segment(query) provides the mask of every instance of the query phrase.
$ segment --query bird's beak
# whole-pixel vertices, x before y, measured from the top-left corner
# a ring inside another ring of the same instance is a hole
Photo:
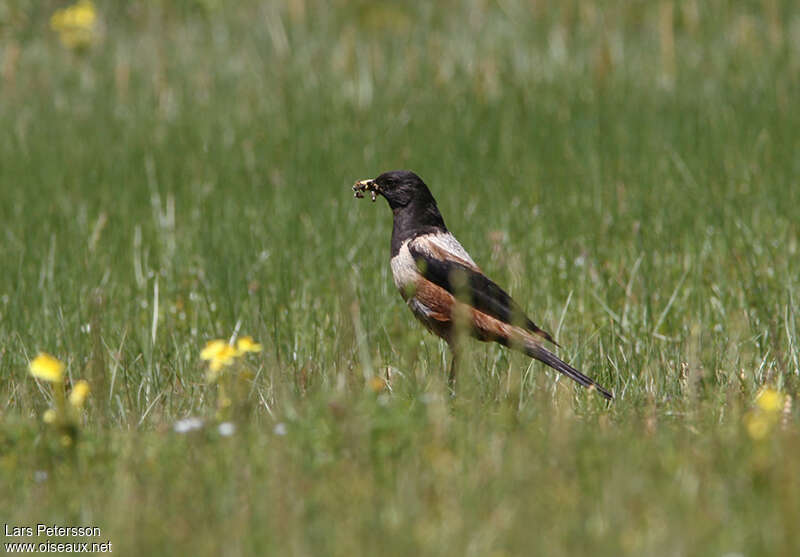
[[[364,192],[369,192],[373,203],[376,199],[379,192],[380,194],[380,189],[377,183],[371,179],[357,181],[353,186],[354,196],[357,198],[364,198]]]

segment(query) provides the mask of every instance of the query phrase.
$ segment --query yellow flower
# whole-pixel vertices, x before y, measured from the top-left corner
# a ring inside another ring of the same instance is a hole
[[[226,344],[221,350],[217,352],[210,362],[210,369],[213,371],[217,371],[226,366],[230,365],[236,357],[240,356],[240,352],[235,348]]]
[[[51,28],[58,33],[62,44],[70,48],[78,48],[88,46],[93,40],[95,36],[97,16],[93,2],[89,0],[80,0],[73,5],[55,12],[51,18],[50,23]]]
[[[52,424],[56,421],[57,417],[57,413],[54,409],[50,408],[43,413],[42,418],[44,422],[48,424]]]
[[[749,435],[754,440],[759,441],[765,439],[772,431],[778,423],[784,403],[785,396],[780,391],[767,387],[763,387],[756,397],[755,403],[755,408],[749,412],[744,417],[744,424]]]
[[[236,357],[240,356],[241,352],[224,341],[216,338],[215,340],[209,341],[201,352],[201,359],[209,361],[210,372],[208,378],[209,381],[214,381],[218,376],[221,369],[233,363]]]
[[[72,406],[77,409],[81,409],[90,391],[90,388],[88,382],[84,380],[79,380],[72,389],[69,396],[69,401]]]
[[[64,364],[54,357],[46,353],[41,352],[30,363],[29,367],[31,375],[48,382],[59,383],[63,382]]]
[[[778,413],[783,409],[784,398],[783,394],[776,390],[764,387],[759,393],[756,398],[756,402],[758,407],[765,412],[770,413]]]
[[[256,343],[251,336],[244,336],[239,338],[237,342],[237,348],[240,352],[244,353],[251,352],[256,353],[262,351],[262,346],[260,343]]]
[[[215,339],[208,342],[202,351],[200,355],[201,359],[206,360],[211,360],[215,357],[228,346],[227,342],[219,339]]]

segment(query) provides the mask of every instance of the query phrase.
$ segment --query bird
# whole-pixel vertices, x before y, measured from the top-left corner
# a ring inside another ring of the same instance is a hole
[[[484,274],[465,249],[447,228],[435,200],[428,187],[418,175],[408,169],[383,172],[376,178],[357,181],[352,188],[357,199],[368,193],[374,203],[379,195],[386,200],[393,214],[390,264],[395,285],[413,314],[427,329],[447,342],[452,354],[452,362],[448,378],[451,394],[455,393],[457,349],[459,333],[462,329],[470,336],[484,342],[493,341],[510,348],[518,350],[560,372],[584,387],[595,390],[606,399],[613,400],[613,394],[548,350],[545,343],[559,346],[551,335],[536,325],[509,294]]]

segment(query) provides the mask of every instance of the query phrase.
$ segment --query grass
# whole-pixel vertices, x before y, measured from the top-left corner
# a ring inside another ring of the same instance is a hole
[[[172,2],[98,3],[98,42],[79,53],[62,46],[47,21],[60,2],[7,2],[0,10],[0,223],[0,518],[8,525],[94,525],[123,555],[793,555],[800,544],[799,415],[790,404],[766,439],[751,439],[744,422],[760,388],[768,386],[796,399],[800,369],[799,303],[800,141],[800,14],[792,2],[625,2],[357,3]],[[538,324],[558,334],[562,356],[618,395],[612,406],[501,347],[473,344],[462,369],[457,399],[446,398],[447,348],[416,324],[392,285],[388,264],[391,216],[384,204],[353,201],[350,184],[393,168],[412,168],[428,182],[450,227],[482,267],[521,302]],[[237,326],[263,343],[230,438],[217,431],[218,386],[207,384],[199,352],[208,339],[230,337]],[[69,380],[88,379],[93,388],[76,446],[66,450],[40,416],[49,405],[49,388],[30,377],[27,363],[40,350],[66,361]],[[201,431],[178,435],[172,424],[191,415],[207,420]],[[388,379],[391,389],[373,390],[375,376]]]

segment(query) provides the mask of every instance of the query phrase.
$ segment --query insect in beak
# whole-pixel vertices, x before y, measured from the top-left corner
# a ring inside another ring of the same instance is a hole
[[[377,184],[371,179],[357,181],[352,188],[354,192],[354,197],[359,198],[363,198],[365,192],[369,192],[372,202],[376,201],[377,195],[379,192],[379,188]]]

